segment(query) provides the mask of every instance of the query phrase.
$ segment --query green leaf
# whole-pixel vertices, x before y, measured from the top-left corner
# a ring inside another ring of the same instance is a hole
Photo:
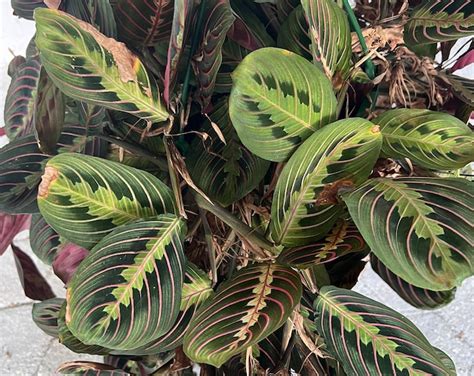
[[[99,242],[82,262],[73,277],[68,288],[66,322],[73,335],[86,344],[93,344],[116,350],[125,350],[137,348],[167,333],[175,322],[180,310],[182,285],[184,277],[185,261],[182,244],[186,230],[185,222],[173,215],[159,215],[154,221],[140,221],[119,227]]]
[[[27,19],[32,20],[35,9],[40,8],[45,8],[47,7],[46,3],[49,1],[39,0],[11,0],[11,5],[13,9],[13,14],[19,17]],[[55,1],[50,2],[54,3]]]
[[[284,249],[278,257],[280,263],[303,269],[333,261],[340,257],[353,252],[362,252],[367,250],[367,245],[354,224],[344,219],[339,219],[328,234],[318,242],[298,247]]]
[[[132,46],[153,46],[158,43],[169,40],[172,20],[173,16],[174,1],[170,0],[118,0],[114,5],[114,12],[116,17],[119,37]]]
[[[454,300],[456,288],[445,291],[434,291],[417,287],[408,283],[389,270],[378,258],[371,254],[370,259],[371,265],[374,271],[405,301],[416,308],[423,309],[433,309],[442,307]]]
[[[40,73],[37,90],[36,100],[34,106],[34,130],[40,149],[44,152],[54,154],[56,149],[56,145],[59,139],[64,124],[65,112],[65,101],[62,93],[51,80],[43,68]]]
[[[453,92],[455,96],[468,105],[474,106],[474,80],[456,75],[452,74],[448,74],[444,76],[449,83]]]
[[[27,136],[19,137],[0,149],[0,211],[8,213],[37,213],[38,209],[36,201],[38,186],[40,182],[44,164],[50,156],[41,152],[39,149],[35,136],[31,134]],[[68,127],[63,129],[58,145],[58,152],[71,151],[81,151],[84,145],[85,135],[85,130],[81,127]]]
[[[445,170],[462,168],[474,159],[474,137],[473,133],[466,124],[449,114],[420,109],[395,109],[384,112],[372,121],[380,126],[383,137],[382,153],[388,157],[403,159],[408,158],[418,165],[424,168]]]
[[[339,83],[347,78],[351,65],[352,45],[349,23],[346,14],[337,4],[334,0],[302,0],[302,4],[309,26],[309,35],[311,39],[311,49],[314,61],[321,68],[328,78]]]
[[[74,361],[72,362],[67,362],[60,365],[56,371],[57,373],[62,375],[93,376],[133,376],[127,372],[120,369],[117,369],[112,366],[100,363],[85,361]]]
[[[65,300],[61,298],[53,298],[33,304],[32,312],[32,316],[33,320],[38,327],[45,333],[53,337],[57,338],[59,334],[58,323],[58,318],[60,309]]]
[[[309,60],[312,60],[312,56],[310,47],[311,41],[308,31],[309,27],[305,16],[305,12],[302,5],[298,5],[289,15],[283,23],[278,33],[277,46],[279,47],[293,52],[304,57]]]
[[[192,143],[189,154],[186,159],[188,169],[194,182],[211,198],[217,201],[225,207],[242,198],[254,189],[264,177],[270,164],[269,162],[257,157],[242,146],[233,127],[228,114],[228,100],[224,98],[214,105],[213,112],[209,115],[210,119],[204,125],[202,130],[211,136],[207,141],[197,139]],[[210,122],[214,122],[214,127],[218,127],[226,143],[220,139]]]
[[[171,190],[158,179],[149,173],[114,162],[78,154],[67,153],[53,157],[47,163],[38,194],[38,206],[44,218],[58,234],[75,244],[88,249],[92,247],[115,227],[141,219],[149,219],[166,212],[173,213],[175,209]]]
[[[228,31],[235,19],[230,8],[229,0],[207,0],[204,5],[204,12],[203,16],[206,21],[203,23],[202,38],[201,42],[194,55],[192,61],[199,89],[198,97],[202,107],[204,109],[209,105],[212,94],[213,94],[216,77],[222,61],[222,47]]]
[[[83,354],[101,355],[105,355],[109,354],[111,350],[105,348],[101,346],[95,345],[87,345],[74,336],[67,326],[66,321],[67,302],[63,300],[64,301],[60,308],[58,315],[57,321],[58,327],[58,336],[59,342],[70,350],[76,353]]]
[[[324,339],[328,350],[343,366],[346,373],[350,375],[410,375],[414,376],[431,375],[457,375],[439,358],[438,349],[432,346],[414,324],[397,312],[383,305],[360,294],[344,289],[337,288],[333,286],[326,286],[321,289],[320,294],[315,302],[315,307],[318,314],[316,321],[317,331]]]
[[[92,26],[65,13],[56,10],[38,9],[35,13],[37,31],[36,36],[36,43],[40,53],[41,60],[48,74],[58,88],[71,98],[99,105],[115,110],[127,112],[151,122],[161,122],[167,120],[169,115],[161,102],[157,84],[147,72],[141,61],[121,43],[105,36]]]
[[[233,356],[244,352],[247,347],[252,346],[282,326],[300,300],[302,288],[298,274],[290,268],[282,265],[268,263],[266,264],[254,264],[243,268],[234,274],[231,279],[223,283],[217,291],[216,295],[199,308],[191,321],[190,328],[185,335],[183,348],[187,356],[193,361],[210,364],[218,368]]]
[[[31,248],[33,252],[41,261],[47,265],[51,265],[58,253],[61,247],[61,241],[59,236],[45,220],[41,214],[34,214],[32,217],[29,236]]]
[[[289,247],[293,247],[310,244],[320,239],[329,232],[336,221],[342,214],[343,206],[337,204],[337,190],[343,186],[360,184],[368,177],[379,155],[382,139],[379,129],[372,122],[359,118],[351,118],[330,124],[317,131],[300,146],[283,169],[277,183],[273,197],[272,210],[272,220],[270,224],[270,235],[274,242]]]
[[[463,179],[411,177],[391,180],[383,178],[370,180],[356,190],[342,195],[352,218],[376,257],[394,273],[407,282],[415,286],[436,291],[449,290],[461,284],[463,280],[473,274],[474,254],[472,250],[474,239],[473,223],[474,211],[471,204],[474,196],[473,183]]]
[[[130,350],[120,350],[119,355],[152,355],[172,350],[182,345],[184,337],[190,326],[191,320],[199,306],[205,301],[212,296],[214,292],[211,286],[211,281],[204,271],[201,270],[188,261],[186,268],[185,277],[182,292],[180,311],[176,320],[172,328],[166,334],[139,348]]]
[[[436,43],[446,41],[457,40],[463,37],[474,35],[474,8],[469,1],[461,0],[433,0],[423,2],[409,13],[408,21],[405,25],[404,35],[405,43],[413,45],[432,43]]]
[[[116,0],[85,0],[81,1],[66,1],[63,7],[67,13],[88,23],[97,28],[100,32],[109,37],[116,38],[117,34],[117,25],[115,21],[112,5]]]
[[[38,58],[30,58],[18,66],[12,76],[12,79],[5,98],[4,115],[4,124],[6,133],[10,140],[14,140],[17,136],[27,135],[31,133],[33,129],[34,105],[40,73],[41,65]]]
[[[232,75],[234,83],[231,94],[229,114],[239,137],[245,146],[253,153],[265,159],[279,162],[287,160],[300,144],[320,127],[333,121],[336,116],[336,99],[330,82],[319,69],[302,57],[285,50],[274,48],[265,48],[254,51],[245,58]]]

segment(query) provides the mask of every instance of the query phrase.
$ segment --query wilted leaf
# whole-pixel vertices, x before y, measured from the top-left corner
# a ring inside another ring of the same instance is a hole
[[[412,177],[391,180],[386,178],[372,179],[357,189],[341,196],[347,205],[351,216],[373,253],[394,273],[407,282],[418,287],[439,291],[449,290],[461,284],[463,280],[473,274],[474,255],[472,251],[474,240],[473,224],[474,212],[471,204],[474,197],[473,183],[465,179]]]
[[[66,324],[74,336],[86,344],[94,344],[117,350],[121,349],[125,350],[139,347],[167,333],[175,322],[180,310],[182,285],[184,277],[185,261],[182,244],[186,230],[185,222],[173,215],[158,215],[154,221],[140,221],[119,227],[101,240],[90,252],[80,265],[69,285],[67,296]]]
[[[162,213],[174,212],[175,208],[171,191],[166,185],[149,173],[117,163],[98,158],[77,154],[67,153],[53,157],[47,163],[38,194],[38,204],[42,215],[58,234],[75,244],[89,249],[117,226],[141,219],[153,218]]]
[[[190,327],[184,338],[184,350],[187,356],[196,361],[219,367],[233,356],[242,353],[249,346],[254,345],[277,329],[282,326],[300,299],[302,289],[300,279],[297,273],[288,267],[276,264],[253,264],[242,269],[234,274],[231,279],[221,285],[214,296],[198,309],[191,322]]]
[[[343,366],[346,373],[350,375],[378,375],[457,375],[452,370],[453,365],[451,360],[451,367],[447,367],[438,355],[438,350],[432,346],[414,324],[397,312],[383,305],[360,294],[344,289],[340,289],[333,286],[326,286],[321,289],[320,294],[315,303],[315,307],[318,314],[316,321],[317,331],[324,339],[328,350]]]
[[[293,155],[283,169],[277,183],[273,197],[272,208],[272,220],[270,224],[270,235],[274,242],[290,247],[294,247],[309,244],[320,239],[329,232],[336,221],[342,215],[343,207],[338,204],[337,196],[338,188],[360,184],[368,177],[378,157],[382,143],[382,137],[378,127],[366,120],[359,118],[352,118],[339,121],[326,126],[317,131],[302,144]]]
[[[265,159],[278,162],[287,160],[297,147],[316,130],[335,119],[336,102],[330,82],[319,69],[302,57],[285,50],[273,48],[264,48],[255,51],[245,57],[232,76],[234,83],[230,98],[230,108],[229,113],[233,124],[243,144],[253,153]]]

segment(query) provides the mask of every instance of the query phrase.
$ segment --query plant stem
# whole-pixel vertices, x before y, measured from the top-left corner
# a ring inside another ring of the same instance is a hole
[[[220,219],[248,241],[253,244],[275,254],[277,251],[274,245],[266,239],[254,229],[250,227],[237,218],[235,216],[219,205],[215,203],[211,203],[199,194],[198,192],[194,191],[194,197],[196,202],[199,207],[210,212]]]
[[[369,51],[366,43],[359,24],[353,10],[350,5],[348,0],[343,0],[343,4],[345,9],[348,16],[349,22],[353,30],[357,35],[363,52],[368,55]],[[374,79],[375,75],[375,66],[370,58],[364,63],[366,72],[370,79]]]
[[[158,167],[163,171],[168,171],[168,165],[166,159],[162,158],[156,156],[152,153],[145,149],[128,143],[120,139],[111,136],[99,134],[97,137],[107,141],[125,149],[131,152],[141,156],[145,158],[154,164]]]

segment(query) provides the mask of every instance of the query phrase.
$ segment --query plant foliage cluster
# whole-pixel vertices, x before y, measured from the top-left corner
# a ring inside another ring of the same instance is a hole
[[[347,0],[11,0],[15,15],[35,21],[37,30],[24,56],[16,56],[9,65],[11,81],[6,100],[4,129],[10,142],[0,150],[0,255],[11,244],[26,295],[35,300],[33,319],[43,331],[77,353],[104,355],[104,363],[71,362],[60,365],[59,373],[79,375],[134,375],[191,374],[198,364],[201,374],[404,375],[456,375],[453,362],[400,313],[352,290],[367,262],[402,299],[419,309],[435,309],[451,302],[457,286],[473,274],[473,190],[469,165],[474,159],[474,136],[467,122],[474,107],[474,82],[455,73],[474,61],[473,40],[469,39],[459,51],[454,42],[474,36],[474,3],[463,0],[357,0],[352,9]],[[66,298],[56,297],[28,255],[12,241],[16,234],[29,227],[32,251],[66,284]]]

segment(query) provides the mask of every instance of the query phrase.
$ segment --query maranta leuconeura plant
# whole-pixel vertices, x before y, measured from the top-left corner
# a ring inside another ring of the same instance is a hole
[[[76,353],[105,356],[103,362],[73,361],[59,365],[58,373],[69,375],[254,375],[456,375],[455,364],[442,350],[433,346],[411,321],[387,306],[351,290],[364,267],[370,267],[404,300],[419,309],[436,309],[453,301],[457,287],[474,274],[473,185],[474,137],[469,123],[474,105],[474,83],[457,71],[474,62],[474,6],[464,0],[356,0],[352,5],[343,0],[11,0],[14,15],[33,20],[37,29],[24,56],[16,56],[7,68],[11,79],[5,106],[4,131],[10,142],[0,149],[0,255],[12,244],[26,295],[35,301],[32,320],[45,332]],[[64,282],[64,293],[57,298],[26,252],[13,243],[16,233],[29,227],[32,252]],[[467,45],[455,54],[454,43],[460,39]]]

